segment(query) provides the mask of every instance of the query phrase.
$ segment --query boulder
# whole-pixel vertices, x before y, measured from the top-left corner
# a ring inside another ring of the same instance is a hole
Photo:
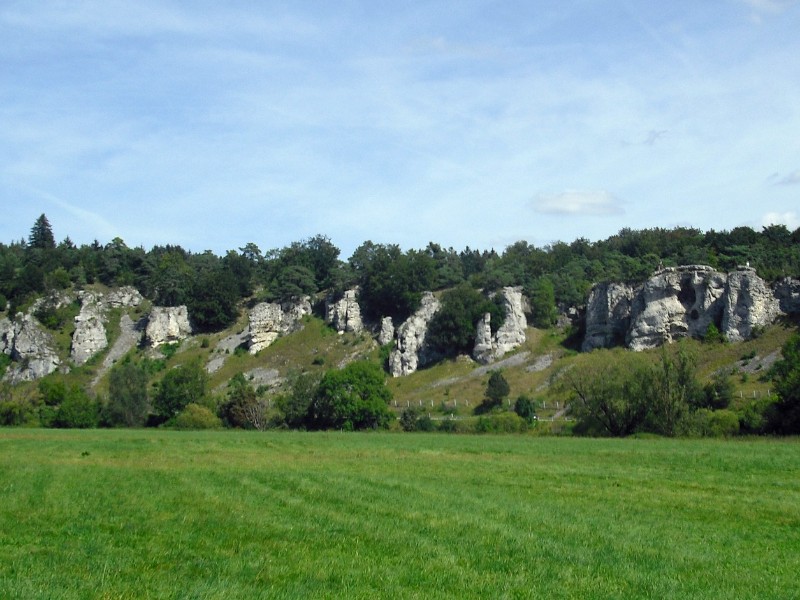
[[[295,303],[282,305],[275,303],[259,303],[249,312],[249,323],[247,341],[250,353],[255,354],[273,343],[279,337],[287,334],[300,328],[300,321],[305,316],[311,314],[312,308],[308,296]]]
[[[742,341],[751,337],[754,328],[763,327],[773,322],[777,315],[781,312],[780,303],[773,292],[761,278],[757,276],[754,269],[743,267],[728,275],[725,292],[725,307],[722,322],[722,334],[730,341]]]
[[[81,303],[80,313],[75,317],[75,330],[72,337],[71,356],[72,361],[78,365],[83,365],[93,356],[107,347],[108,343],[106,332],[103,305],[100,301],[100,297],[90,292],[79,292],[78,297]]]
[[[361,317],[360,307],[357,301],[358,289],[346,290],[343,297],[339,301],[329,304],[326,308],[326,319],[341,335],[346,332],[359,333],[363,330],[363,323]]]
[[[419,367],[423,366],[433,358],[425,346],[425,339],[427,335],[428,327],[431,320],[440,307],[440,303],[431,292],[425,292],[421,300],[420,308],[396,330],[396,347],[391,353],[389,359],[389,370],[393,377],[408,375],[416,371]]]
[[[473,357],[478,363],[487,364],[492,360],[494,348],[491,329],[491,314],[486,312],[477,326],[476,339],[473,351]]]
[[[175,307],[153,307],[150,313],[145,332],[145,340],[147,344],[154,348],[163,344],[179,342],[189,337],[193,333],[189,320],[187,307],[183,305]]]

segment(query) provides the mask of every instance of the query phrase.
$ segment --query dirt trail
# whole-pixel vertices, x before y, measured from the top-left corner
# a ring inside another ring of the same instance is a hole
[[[133,322],[128,314],[123,314],[120,319],[120,334],[107,355],[92,382],[92,387],[96,386],[102,377],[113,365],[118,360],[138,344],[141,337],[141,333],[139,324]]]

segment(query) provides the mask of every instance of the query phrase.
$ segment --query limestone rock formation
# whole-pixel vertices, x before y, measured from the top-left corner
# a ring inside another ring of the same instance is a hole
[[[487,312],[477,326],[476,339],[473,351],[473,357],[476,361],[487,365],[492,359],[494,349],[491,330],[491,314]]]
[[[495,334],[494,345],[494,354],[497,358],[518,347],[526,341],[527,320],[525,316],[525,300],[521,287],[505,287],[502,291],[505,316],[504,322]]]
[[[326,315],[326,320],[341,334],[346,332],[359,333],[363,330],[363,325],[360,308],[357,301],[358,289],[352,289],[346,291],[340,300],[327,306]]]
[[[145,340],[147,344],[154,348],[167,343],[181,342],[192,334],[192,329],[189,320],[187,307],[184,305],[176,307],[152,307],[145,333]]]
[[[429,322],[440,307],[440,303],[431,292],[425,292],[421,300],[420,308],[396,330],[396,347],[389,356],[389,368],[393,377],[397,377],[410,374],[416,371],[419,366],[424,366],[432,357],[428,355],[425,346],[425,339],[427,334]]]
[[[725,298],[725,307],[722,323],[722,334],[730,341],[742,341],[751,337],[754,328],[763,327],[773,322],[780,311],[780,304],[774,293],[761,278],[757,276],[754,269],[748,268],[742,268],[728,275]]]
[[[631,306],[634,296],[634,289],[628,285],[616,283],[601,283],[592,288],[588,301],[586,311],[586,332],[582,347],[582,351],[590,351],[596,348],[610,347],[622,343],[625,339],[630,323]]]
[[[93,356],[107,347],[108,343],[106,332],[104,311],[99,297],[93,293],[84,291],[77,294],[82,306],[80,312],[75,318],[75,330],[72,337],[71,358],[76,365],[83,365]]]
[[[30,314],[18,313],[13,324],[5,318],[0,326],[0,335],[2,335],[2,351],[10,356],[14,362],[8,370],[4,377],[14,383],[39,379],[56,371],[62,363],[54,347],[54,343],[50,334],[43,330],[34,317]]]
[[[297,329],[303,316],[311,314],[312,309],[309,298],[305,297],[299,302],[282,306],[276,303],[259,303],[249,312],[248,345],[251,354],[255,354],[270,345],[279,337],[287,334]]]
[[[629,348],[639,350],[656,347],[682,337],[703,337],[711,323],[719,328],[723,336],[730,341],[740,341],[751,337],[755,329],[772,323],[778,315],[800,312],[800,282],[790,279],[781,280],[772,290],[750,267],[742,267],[726,275],[706,266],[692,266],[662,269],[636,290],[622,284],[609,283],[596,285],[590,294],[586,314],[586,336],[582,345],[585,351],[617,344],[624,337]]]
[[[780,279],[775,286],[774,293],[779,305],[780,311],[785,314],[795,314],[800,313],[800,280],[789,278]]]
[[[384,317],[381,322],[381,329],[378,335],[377,339],[378,345],[384,346],[392,342],[395,335],[395,328],[391,317]]]
[[[476,342],[473,351],[473,357],[476,361],[486,364],[501,357],[507,353],[523,344],[526,340],[527,320],[525,316],[525,301],[521,287],[506,287],[501,290],[505,315],[505,320],[493,337],[491,331],[491,316],[487,313],[477,327]]]
[[[633,303],[631,314],[631,324],[626,340],[629,347],[634,350],[654,348],[682,337],[692,336],[696,337],[704,335],[710,323],[721,323],[726,276],[704,265],[662,269],[645,283]]]
[[[137,289],[131,286],[123,286],[108,293],[103,300],[104,307],[113,308],[130,308],[138,306],[142,303],[143,298]]]

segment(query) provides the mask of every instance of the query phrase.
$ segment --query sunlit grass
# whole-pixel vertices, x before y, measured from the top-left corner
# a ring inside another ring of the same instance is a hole
[[[0,438],[0,598],[257,598],[334,597],[498,598],[503,597],[592,598],[648,597],[659,598],[789,598],[796,593],[796,574],[800,565],[800,442],[751,440],[740,441],[606,440],[441,435],[298,433],[2,430]]]

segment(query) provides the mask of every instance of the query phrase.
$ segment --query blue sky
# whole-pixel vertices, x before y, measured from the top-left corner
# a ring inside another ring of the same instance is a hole
[[[705,230],[784,223],[792,230],[800,226],[800,6],[797,0],[624,1],[459,1],[225,2],[4,0],[0,12],[0,242],[26,237],[37,215],[46,212],[59,241],[68,235],[77,243],[108,242],[119,235],[131,247],[170,243],[219,253],[255,242],[264,251],[324,233],[348,256],[364,240],[421,249],[431,240],[446,246],[501,249],[520,239],[542,246],[556,240],[603,239],[623,228],[692,226]]]

